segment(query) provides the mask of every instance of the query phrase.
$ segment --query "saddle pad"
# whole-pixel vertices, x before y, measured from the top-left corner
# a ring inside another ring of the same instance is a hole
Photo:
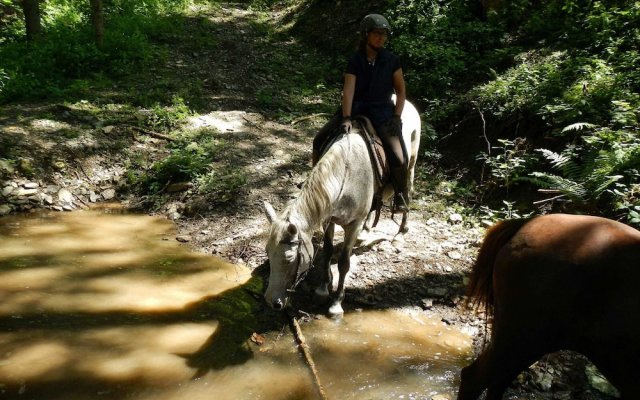
[[[359,116],[355,118],[361,125],[363,129],[359,130],[367,145],[375,175],[379,185],[382,186],[387,182],[390,173],[385,151],[382,141],[377,134],[370,121],[368,118]]]

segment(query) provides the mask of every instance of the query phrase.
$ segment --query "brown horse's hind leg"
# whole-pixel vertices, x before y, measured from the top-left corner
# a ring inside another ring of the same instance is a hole
[[[502,399],[504,392],[522,370],[528,367],[547,351],[528,347],[534,346],[533,341],[511,335],[500,338],[493,338],[490,346],[483,351],[476,361],[462,370],[460,387],[457,400],[476,400],[486,388],[487,390],[486,400],[498,400]]]

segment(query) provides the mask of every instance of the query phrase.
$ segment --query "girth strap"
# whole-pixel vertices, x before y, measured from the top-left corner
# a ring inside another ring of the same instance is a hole
[[[360,123],[362,127],[359,131],[361,135],[364,139],[368,149],[375,177],[379,188],[375,191],[370,211],[375,211],[375,215],[372,227],[375,227],[378,223],[383,203],[382,198],[384,188],[390,177],[390,170],[389,165],[382,140],[378,135],[370,120],[364,116],[357,116],[355,119]]]

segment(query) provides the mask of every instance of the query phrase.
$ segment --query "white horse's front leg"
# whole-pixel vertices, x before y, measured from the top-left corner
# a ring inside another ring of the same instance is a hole
[[[344,311],[341,304],[345,296],[344,284],[346,276],[350,268],[350,259],[353,247],[361,228],[360,223],[353,223],[344,228],[345,234],[344,245],[339,257],[338,263],[339,277],[338,286],[333,298],[333,302],[328,311],[329,317],[341,317],[344,313]]]
[[[321,281],[319,285],[315,290],[315,294],[317,302],[324,302],[329,298],[332,281],[333,279],[330,266],[333,252],[333,241],[335,224],[331,222],[326,227],[323,238],[323,244],[321,272]]]
[[[332,303],[328,311],[329,316],[333,318],[338,318],[345,314],[341,304],[345,296],[344,283],[346,275],[349,270],[350,266],[350,262],[351,248],[347,252],[344,248],[340,255],[338,263],[339,274],[339,278],[337,290],[334,294]]]

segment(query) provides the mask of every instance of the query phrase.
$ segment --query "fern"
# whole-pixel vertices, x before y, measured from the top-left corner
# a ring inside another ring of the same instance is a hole
[[[640,164],[640,141],[634,136],[625,131],[613,131],[603,128],[583,138],[584,146],[568,145],[560,154],[547,149],[537,149],[550,164],[554,170],[558,171],[558,175],[545,172],[534,172],[529,175],[529,181],[540,187],[555,190],[570,200],[581,205],[593,204],[601,198],[604,193],[611,192],[611,187],[624,180],[630,170]],[[593,125],[585,123],[580,123],[567,126],[565,130],[593,129]]]
[[[615,175],[611,176],[604,176],[597,179],[595,183],[596,183],[595,187],[593,191],[595,198],[597,199],[609,188],[615,183],[622,179],[624,177],[621,175]]]
[[[541,187],[549,189],[556,190],[569,199],[577,203],[583,204],[587,202],[589,192],[582,184],[556,175],[539,172],[534,172],[530,175],[535,178],[535,182]]]
[[[575,123],[570,125],[563,128],[561,132],[564,133],[570,131],[579,131],[596,128],[597,126],[593,124],[582,122],[578,122],[580,123]]]
[[[537,151],[541,153],[551,164],[556,169],[560,171],[562,175],[570,179],[577,179],[584,168],[576,161],[577,157],[574,151],[574,146],[568,146],[561,154],[545,149],[538,149]]]

